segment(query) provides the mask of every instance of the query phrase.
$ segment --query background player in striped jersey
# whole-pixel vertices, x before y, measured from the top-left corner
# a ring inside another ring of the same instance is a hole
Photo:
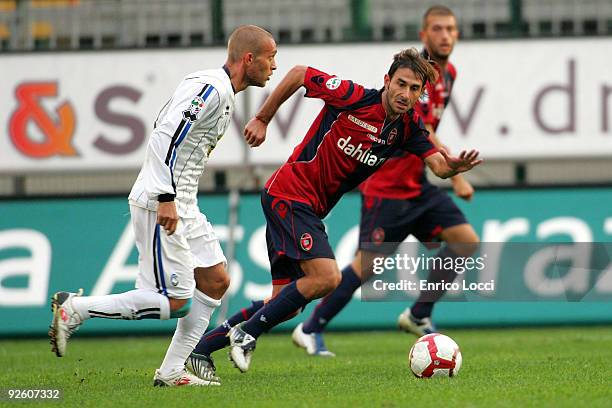
[[[327,325],[350,301],[355,291],[371,274],[371,258],[393,254],[398,246],[391,243],[401,243],[410,233],[423,243],[438,239],[448,243],[438,254],[441,258],[470,256],[479,244],[478,236],[463,214],[446,193],[428,182],[422,160],[418,157],[408,153],[388,160],[382,168],[360,186],[362,197],[362,210],[360,226],[359,250],[353,262],[342,271],[342,281],[335,291],[323,299],[304,323],[297,326],[292,335],[294,342],[313,355],[334,356],[324,345],[322,333]],[[438,73],[438,81],[427,84],[427,92],[416,106],[434,143],[441,149],[436,133],[443,112],[449,101],[456,72],[449,59],[458,37],[456,18],[451,10],[443,6],[434,6],[425,11],[420,37],[424,47],[422,54],[426,58],[431,58]],[[420,336],[435,331],[431,318],[433,306],[443,295],[444,291],[423,291],[414,305],[399,316],[399,324],[402,329]],[[456,196],[471,200],[474,191],[471,185],[459,174],[451,179]],[[452,281],[456,278],[455,270],[431,269],[428,278],[429,282]],[[408,177],[396,177],[404,173]]]
[[[279,323],[295,315],[311,300],[325,296],[337,286],[341,277],[323,225],[322,220],[345,193],[356,187],[379,168],[390,157],[399,151],[405,150],[421,157],[439,177],[448,177],[470,169],[481,162],[476,151],[462,152],[458,158],[448,156],[445,151],[439,152],[430,141],[422,122],[412,108],[420,97],[427,81],[435,81],[436,72],[413,48],[396,54],[385,78],[383,90],[367,89],[349,80],[344,80],[310,67],[296,66],[285,77],[267,99],[257,115],[247,125],[245,132],[249,144],[258,146],[265,138],[267,125],[283,102],[304,85],[307,96],[321,99],[326,103],[304,138],[284,165],[279,168],[268,181],[262,193],[262,206],[267,223],[266,236],[271,267],[273,290],[271,300],[262,306],[260,302],[252,306],[258,310],[245,311],[243,317],[250,316],[249,320],[228,330],[228,325],[220,326],[199,343],[193,353],[207,355],[227,345],[226,332],[229,337],[231,359],[240,371],[247,372],[258,337]]]
[[[154,375],[154,385],[199,385],[220,384],[212,372],[204,373],[199,378],[186,372],[184,363],[208,325],[210,317],[229,285],[229,277],[225,269],[226,260],[212,226],[200,211],[197,202],[198,182],[210,154],[228,128],[234,107],[235,94],[252,85],[263,87],[275,69],[276,44],[270,33],[256,26],[243,26],[236,29],[229,38],[227,61],[223,67],[191,73],[185,77],[160,112],[149,140],[143,166],[129,196],[130,210],[139,256],[139,272],[135,290],[115,295],[81,297],[80,293],[58,292],[52,298],[53,320],[49,331],[54,352],[60,357],[65,355],[67,339],[85,320],[93,317],[130,320],[179,318],[174,336],[161,366]]]

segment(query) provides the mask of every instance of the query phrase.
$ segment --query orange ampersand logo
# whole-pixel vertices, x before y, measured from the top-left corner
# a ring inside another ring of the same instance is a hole
[[[77,152],[70,143],[74,133],[75,125],[75,116],[74,111],[69,102],[65,101],[56,108],[57,121],[53,120],[40,104],[40,99],[46,97],[57,97],[57,82],[40,82],[38,83],[25,83],[18,86],[14,92],[19,103],[18,107],[10,118],[9,131],[11,139],[18,150],[31,157],[40,158],[46,158],[54,155],[75,156]],[[36,141],[28,134],[27,127],[29,121],[33,121],[40,129],[44,135],[44,140]]]

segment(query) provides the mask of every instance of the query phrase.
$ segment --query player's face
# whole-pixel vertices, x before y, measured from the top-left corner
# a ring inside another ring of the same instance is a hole
[[[269,37],[262,46],[258,55],[253,58],[252,63],[247,66],[246,74],[249,85],[255,85],[253,86],[263,87],[270,78],[276,67],[275,57],[277,52],[276,44],[274,40]]]
[[[398,68],[391,78],[385,74],[385,97],[387,108],[389,109],[388,114],[397,115],[405,113],[415,105],[420,98],[423,88],[422,82],[410,68]]]
[[[444,60],[448,59],[453,50],[455,44],[458,38],[458,31],[455,16],[431,15],[426,19],[426,27],[420,33],[420,38],[431,56],[435,59],[440,59]]]

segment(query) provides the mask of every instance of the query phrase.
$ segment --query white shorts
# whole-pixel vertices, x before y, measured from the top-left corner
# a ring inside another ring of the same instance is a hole
[[[195,218],[180,218],[176,230],[173,235],[168,235],[164,229],[156,223],[157,213],[134,205],[130,205],[130,210],[136,245],[139,252],[139,272],[136,282],[136,288],[143,289],[154,289],[170,298],[181,299],[187,299],[192,297],[195,287],[194,268],[199,267],[208,267],[227,262],[217,238],[211,225],[203,214],[199,213]]]

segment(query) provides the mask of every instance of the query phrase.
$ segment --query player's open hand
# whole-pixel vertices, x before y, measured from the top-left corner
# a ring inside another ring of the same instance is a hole
[[[260,119],[255,117],[249,121],[245,127],[244,132],[245,139],[248,144],[252,147],[256,147],[260,145],[265,141],[267,128],[267,124]]]
[[[453,170],[458,173],[466,172],[470,170],[474,167],[482,163],[483,161],[482,159],[478,159],[479,152],[476,150],[472,150],[468,152],[464,150],[460,153],[458,157],[451,156],[443,149],[438,150],[443,156],[448,166]]]
[[[179,218],[174,201],[170,201],[168,202],[159,202],[157,214],[157,224],[163,227],[167,234],[167,235],[171,235],[175,232]]]

